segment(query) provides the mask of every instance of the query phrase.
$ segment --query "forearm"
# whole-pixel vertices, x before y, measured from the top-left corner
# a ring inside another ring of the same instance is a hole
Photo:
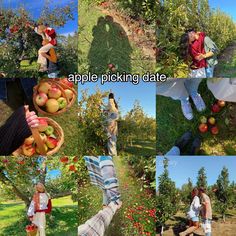
[[[211,57],[215,55],[214,54],[212,51],[207,52],[209,53],[204,54],[204,58],[206,59]]]

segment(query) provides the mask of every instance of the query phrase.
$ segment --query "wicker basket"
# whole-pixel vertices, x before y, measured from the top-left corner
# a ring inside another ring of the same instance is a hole
[[[40,81],[38,85],[35,86],[33,90],[34,90],[33,97],[33,102],[36,110],[42,114],[44,115],[48,115],[50,116],[54,115],[58,115],[65,112],[68,106],[68,105],[62,109],[58,110],[57,112],[51,113],[44,110],[39,106],[37,104],[35,100],[38,93],[38,89],[41,84],[41,83],[46,82],[50,84],[51,85],[55,85],[60,89],[62,94],[61,96],[65,98],[66,99],[68,104],[71,102],[68,100],[64,91],[64,89],[59,82],[55,79],[44,79]]]
[[[38,232],[38,227],[34,225],[30,225],[26,226],[26,230],[27,236],[36,236]],[[31,229],[27,229],[29,227],[34,227]]]
[[[57,153],[63,144],[64,142],[64,134],[63,130],[57,122],[50,118],[46,117],[41,117],[47,121],[48,125],[52,126],[54,129],[54,133],[57,138],[58,142],[56,147],[53,149],[48,150],[48,152],[46,153],[44,147],[43,141],[40,139],[38,128],[35,128],[31,129],[32,133],[33,136],[37,145],[37,146],[41,153],[37,155],[49,156],[54,154]],[[13,154],[15,156],[22,156],[22,149],[20,146],[20,148],[16,150]],[[45,151],[42,151],[40,150],[44,150]]]

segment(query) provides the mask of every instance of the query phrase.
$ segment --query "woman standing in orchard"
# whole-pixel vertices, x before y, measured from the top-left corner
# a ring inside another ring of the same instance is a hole
[[[49,195],[46,191],[45,187],[42,183],[38,183],[35,187],[35,193],[33,196],[33,198],[29,207],[27,214],[31,222],[38,227],[38,235],[40,236],[44,236],[46,235],[45,231],[46,225],[46,212],[48,215],[51,211],[52,207],[51,200]]]

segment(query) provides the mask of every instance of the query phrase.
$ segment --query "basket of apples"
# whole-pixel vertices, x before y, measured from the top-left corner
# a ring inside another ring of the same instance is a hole
[[[30,137],[26,138],[23,144],[17,151],[13,153],[16,156],[23,155],[29,157],[33,157],[31,156],[38,155],[49,156],[55,154],[60,148],[64,142],[64,133],[62,129],[57,122],[54,121],[54,120],[47,117],[40,117],[38,118],[39,122],[39,126],[36,128],[31,128],[32,134]]]
[[[64,83],[60,82],[60,80],[59,79],[51,80],[46,79],[40,81],[39,84],[34,87],[34,91],[33,100],[35,108],[41,113],[45,115],[58,115],[65,112],[67,108],[71,107],[74,102],[75,102],[76,98],[76,94],[75,90]]]
[[[36,236],[38,231],[38,227],[34,224],[30,224],[32,225],[27,225],[25,229],[26,229],[27,235],[28,236]]]

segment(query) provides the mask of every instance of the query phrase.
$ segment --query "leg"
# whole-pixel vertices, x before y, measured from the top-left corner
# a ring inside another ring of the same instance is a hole
[[[116,144],[117,140],[116,135],[112,134],[111,135],[109,139],[108,137],[108,152],[110,156],[117,156],[117,151]]]
[[[213,78],[214,76],[214,67],[216,66],[212,66],[210,67],[206,67],[206,77],[209,78]]]
[[[53,45],[49,43],[49,44],[46,45],[40,48],[38,52],[38,59],[37,64],[38,62],[41,66],[42,67],[47,68],[47,59],[40,54],[43,53],[47,53],[50,49],[54,47]]]

